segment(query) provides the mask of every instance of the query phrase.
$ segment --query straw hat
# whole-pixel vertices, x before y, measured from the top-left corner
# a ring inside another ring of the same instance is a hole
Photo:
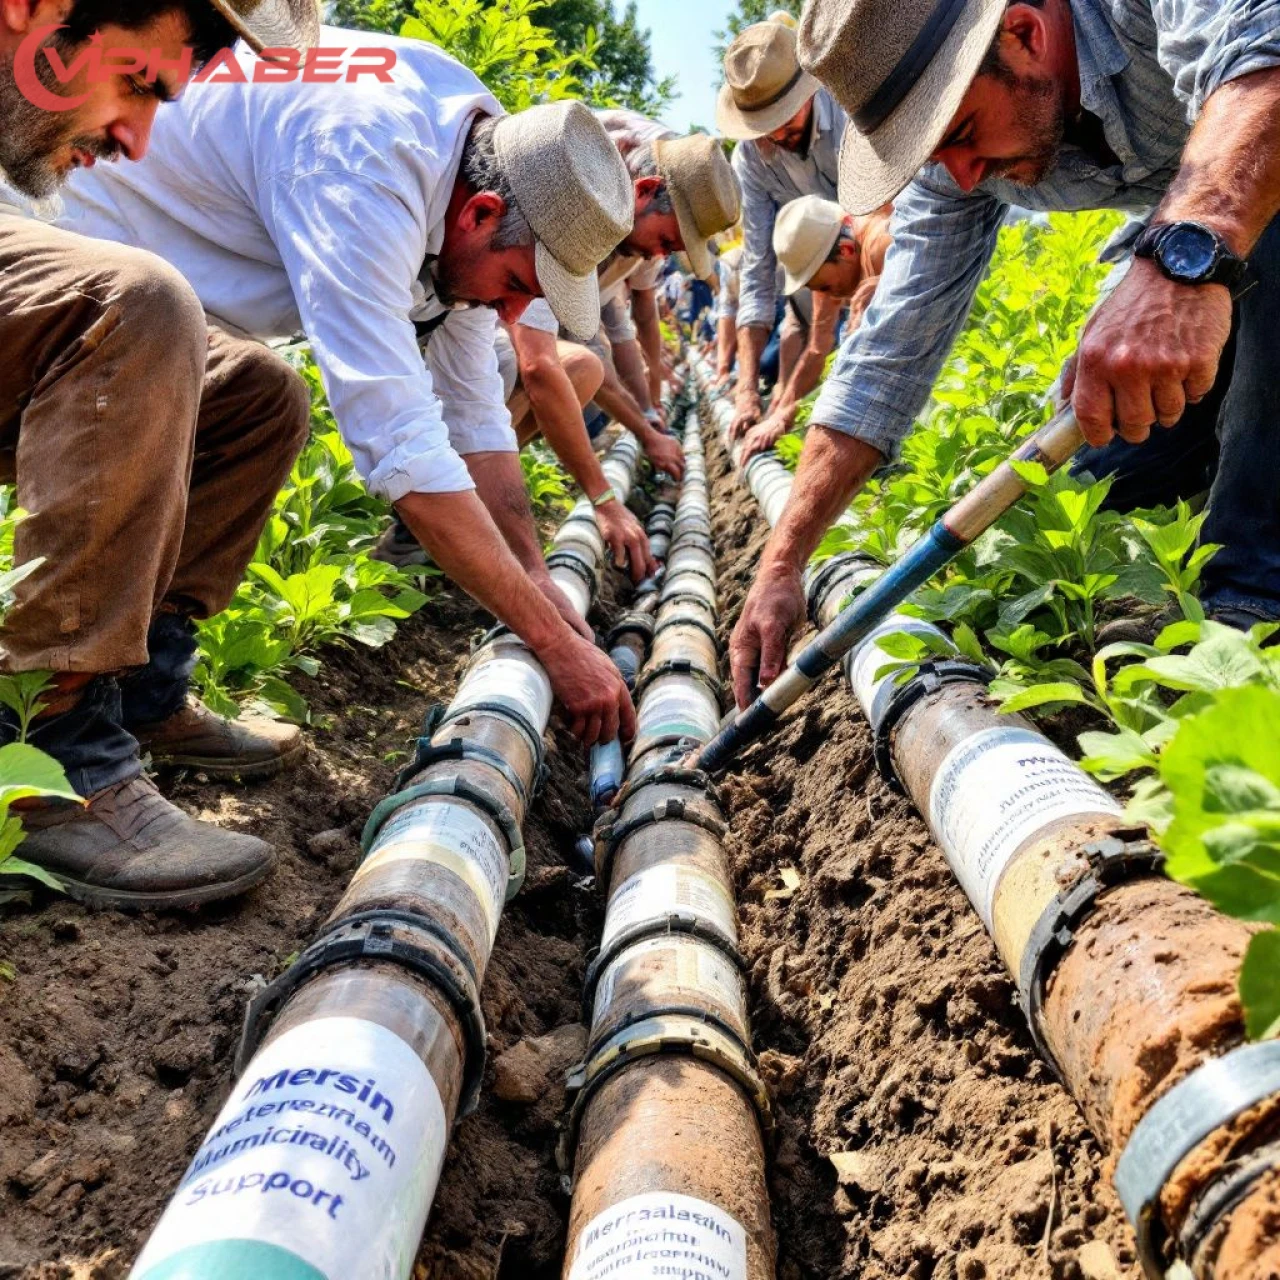
[[[494,130],[494,153],[534,234],[536,273],[545,297],[557,319],[572,337],[584,342],[596,334],[601,318],[596,268],[628,234],[634,221],[633,184],[620,154],[595,116],[578,100],[536,106],[500,119]]]
[[[718,95],[716,113],[717,126],[724,135],[737,140],[749,140],[769,134],[788,122],[819,89],[818,81],[801,66],[797,54],[796,32],[779,22],[767,21],[744,28],[728,47],[724,59],[725,82]]]
[[[214,7],[233,25],[236,30],[257,53],[266,48],[293,48],[304,51],[315,45],[319,37],[320,24],[317,0],[211,0]]]
[[[707,134],[693,134],[682,138],[654,141],[653,148],[658,172],[665,182],[674,206],[683,242],[695,274],[704,279],[712,275],[714,250],[707,241],[734,224],[739,216],[740,200],[737,181],[720,144]]]
[[[1007,0],[808,0],[802,17],[798,45],[800,62],[833,92],[850,117],[840,154],[839,197],[847,212],[867,214],[895,197],[936,150],[1001,26]]]
[[[786,293],[791,294],[807,286],[814,275],[823,266],[838,240],[844,223],[844,212],[837,203],[815,195],[808,195],[789,202],[781,209],[776,218],[773,239],[775,255],[784,268]]]

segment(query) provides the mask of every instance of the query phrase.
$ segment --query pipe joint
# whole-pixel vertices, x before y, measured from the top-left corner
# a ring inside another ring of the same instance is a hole
[[[1105,891],[1127,881],[1161,872],[1165,857],[1154,844],[1137,833],[1120,833],[1087,845],[1079,851],[1088,863],[1082,874],[1055,897],[1033,927],[1023,952],[1018,977],[1018,999],[1037,1049],[1060,1081],[1065,1079],[1059,1063],[1045,1035],[1043,1025],[1043,1006],[1048,980]]]
[[[807,609],[809,618],[816,625],[820,625],[817,620],[828,593],[841,578],[862,572],[883,571],[884,566],[871,555],[859,552],[848,552],[829,557],[811,575],[807,573]],[[849,589],[854,594],[860,587],[856,584]]]
[[[397,793],[407,788],[418,775],[433,764],[444,762],[472,761],[486,765],[500,774],[521,799],[522,804],[527,808],[532,798],[531,791],[535,794],[539,788],[537,783],[529,789],[518,773],[502,755],[486,746],[456,737],[441,743],[432,742],[432,730],[426,729],[423,736],[417,738],[413,759],[398,772],[395,784]],[[539,765],[539,771],[545,769],[545,765]]]
[[[506,805],[485,791],[457,775],[451,775],[408,787],[386,797],[375,806],[362,832],[361,845],[366,855],[371,852],[379,832],[392,816],[407,805],[428,797],[452,797],[468,802],[492,819],[502,831],[507,842],[509,855],[509,874],[505,900],[510,901],[518,892],[524,881],[526,860],[522,834],[515,816]]]
[[[298,989],[323,972],[368,961],[395,964],[425,981],[442,996],[458,1018],[465,1046],[465,1061],[459,1111],[465,1116],[476,1109],[485,1067],[487,1039],[475,972],[466,957],[460,954],[448,930],[426,917],[380,908],[332,922],[298,959],[248,1003],[235,1062],[235,1075],[240,1076],[260,1046],[267,1024]]]
[[[607,634],[604,647],[611,651],[621,639],[629,635],[636,635],[643,641],[646,651],[652,642],[656,625],[654,615],[645,613],[633,611],[622,614]]]
[[[894,690],[874,731],[874,754],[878,770],[894,791],[903,795],[904,789],[892,756],[892,740],[894,731],[906,715],[915,705],[947,685],[969,683],[986,687],[995,676],[990,669],[964,658],[930,659],[920,664],[915,676]]]
[[[573,573],[585,582],[593,596],[598,586],[597,575],[593,566],[575,549],[565,548],[553,552],[546,557],[545,563],[548,570],[563,568]]]
[[[723,840],[728,828],[723,820],[696,807],[683,797],[669,796],[657,802],[650,808],[622,821],[616,821],[624,797],[629,793],[625,787],[615,799],[615,807],[607,812],[597,823],[595,829],[597,880],[602,887],[609,884],[614,854],[624,841],[641,829],[663,822],[685,822],[708,831],[718,840]]]
[[[718,676],[695,665],[692,659],[682,658],[675,658],[647,666],[636,681],[635,696],[639,699],[656,680],[673,674],[688,676],[702,683],[711,693],[716,700],[718,708],[721,695],[721,685]]]
[[[500,717],[516,728],[527,740],[533,758],[536,763],[536,781],[532,792],[536,796],[539,792],[546,773],[545,750],[541,734],[530,719],[508,703],[489,700],[480,700],[447,709],[439,724],[439,728],[445,728],[469,716],[476,714],[488,714]]]

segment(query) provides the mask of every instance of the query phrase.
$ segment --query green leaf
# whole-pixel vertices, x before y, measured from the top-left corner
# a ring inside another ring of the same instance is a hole
[[[1245,1014],[1246,1034],[1253,1040],[1271,1039],[1280,1036],[1280,930],[1273,928],[1254,936],[1250,941],[1244,960],[1239,982],[1240,995]]]
[[[1052,682],[1032,686],[1002,701],[1000,710],[1005,713],[1012,713],[1053,704],[1089,704],[1089,698],[1078,685],[1066,682]]]
[[[1084,757],[1081,761],[1082,768],[1105,781],[1114,780],[1140,769],[1156,767],[1157,761],[1156,752],[1141,735],[1131,729],[1123,728],[1114,734],[1092,731],[1079,734],[1078,741]]]
[[[63,766],[44,752],[28,744],[13,743],[0,747],[0,804],[7,805],[18,799],[42,797],[61,798],[82,803],[82,799],[73,789],[68,781]]]
[[[0,874],[5,876],[12,875],[22,876],[35,880],[60,893],[64,891],[62,885],[43,868],[37,865],[16,857],[11,856],[0,862]]]
[[[1010,459],[1010,467],[1029,489],[1037,489],[1047,484],[1049,479],[1049,473],[1042,463]]]

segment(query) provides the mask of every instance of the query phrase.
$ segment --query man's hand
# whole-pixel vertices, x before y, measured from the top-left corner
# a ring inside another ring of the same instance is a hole
[[[637,583],[657,572],[657,563],[652,555],[648,537],[641,523],[623,503],[615,499],[594,509],[600,531],[617,567],[628,569],[632,581]]]
[[[763,411],[759,395],[750,388],[745,388],[740,384],[737,397],[735,415],[730,426],[730,440],[737,440],[760,421]]]
[[[642,440],[644,450],[656,469],[664,472],[679,482],[684,476],[684,458],[680,443],[673,437],[651,427]]]
[[[1153,262],[1137,259],[1114,294],[1102,304],[1086,326],[1076,361],[1064,374],[1063,397],[1071,400],[1082,432],[1090,445],[1105,446],[1116,432],[1129,443],[1145,442],[1153,425],[1174,427],[1190,404],[1199,403],[1212,388],[1217,378],[1219,361],[1231,332],[1232,304],[1228,289],[1219,285],[1187,286],[1168,280]]]
[[[584,618],[577,613],[570,600],[556,584],[547,569],[540,572],[531,570],[528,575],[535,585],[555,608],[563,620],[579,635],[594,645],[594,632]]]
[[[564,633],[563,637],[537,653],[573,733],[587,746],[610,741],[620,736],[627,742],[634,737],[636,726],[634,706],[621,675],[607,656],[592,643],[574,634]]]
[[[730,642],[731,671],[735,697],[738,707],[743,710],[754,700],[759,690],[772,682],[784,668],[788,643],[805,615],[805,597],[800,573],[796,570],[762,567],[749,593]]]
[[[791,428],[787,417],[774,414],[770,416],[749,430],[745,437],[740,461],[743,465],[754,456],[773,448],[776,443]]]

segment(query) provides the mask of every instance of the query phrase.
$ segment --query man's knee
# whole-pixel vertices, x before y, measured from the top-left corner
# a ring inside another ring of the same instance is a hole
[[[256,340],[229,336],[213,321],[210,330],[210,377],[221,392],[232,396],[245,420],[244,426],[295,455],[305,442],[310,430],[311,396],[307,383],[285,359]]]
[[[160,368],[177,373],[191,369],[198,377],[203,375],[207,333],[204,311],[192,287],[176,269],[155,255],[123,246],[112,246],[110,260],[102,265],[110,274],[110,286],[105,300],[118,310],[122,321],[131,331],[131,347],[146,347],[149,359],[156,361]]]
[[[603,361],[594,353],[585,347],[564,343],[560,350],[562,366],[573,384],[580,406],[585,406],[595,395],[602,385],[604,377]]]

